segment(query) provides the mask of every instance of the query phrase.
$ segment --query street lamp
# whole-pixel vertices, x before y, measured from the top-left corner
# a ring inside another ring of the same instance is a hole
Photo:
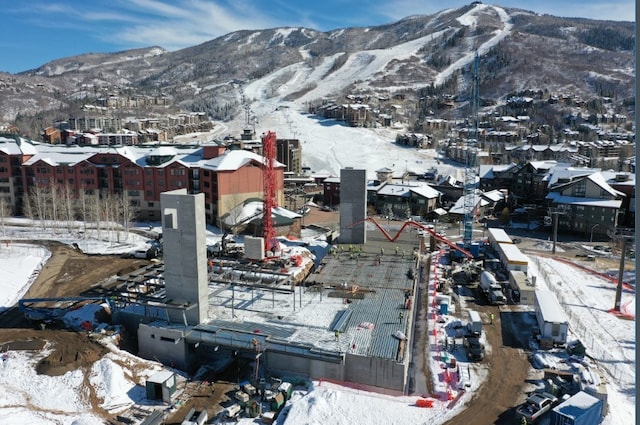
[[[590,239],[590,244],[593,240],[593,232],[595,228],[599,226],[599,224],[598,223],[593,226],[592,226],[591,230]]]

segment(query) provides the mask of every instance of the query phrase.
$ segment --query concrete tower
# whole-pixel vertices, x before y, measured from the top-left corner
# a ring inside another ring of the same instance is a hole
[[[366,242],[365,222],[363,221],[366,217],[366,203],[367,197],[366,174],[366,170],[358,170],[351,168],[346,168],[341,170],[340,179],[340,234],[339,239],[340,243],[362,244]]]
[[[168,309],[170,321],[196,325],[206,320],[208,307],[206,239],[205,232],[205,210],[203,193],[193,195],[187,194],[186,188],[161,193],[161,206],[162,216],[164,269],[167,300],[168,306],[176,306]]]

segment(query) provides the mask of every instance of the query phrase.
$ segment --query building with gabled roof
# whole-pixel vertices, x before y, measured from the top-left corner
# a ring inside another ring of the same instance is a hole
[[[604,235],[609,232],[614,233],[618,223],[618,216],[620,212],[625,194],[611,187],[601,172],[597,172],[580,177],[566,183],[556,184],[546,197],[551,207],[562,212],[558,217],[558,228],[566,231],[580,233],[584,235],[597,234]]]
[[[411,181],[406,183],[384,183],[374,188],[368,186],[368,203],[373,206],[378,213],[386,215],[391,215],[400,217],[419,216],[425,216],[434,210],[440,202],[441,193],[437,190],[425,183]]]
[[[75,146],[43,144],[10,138],[1,138],[0,145],[0,195],[4,197],[15,213],[22,213],[25,195],[35,188],[68,188],[76,198],[82,193],[86,195],[123,194],[136,211],[138,220],[160,221],[160,193],[184,188],[189,193],[205,193],[206,223],[218,225],[221,217],[234,206],[249,198],[261,198],[263,193],[263,178],[264,160],[262,156],[245,150],[228,150],[225,144],[216,142],[199,145],[107,146]],[[276,183],[278,204],[283,204],[284,165],[276,162]]]

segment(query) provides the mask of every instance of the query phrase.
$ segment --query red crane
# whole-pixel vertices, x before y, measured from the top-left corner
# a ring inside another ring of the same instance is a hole
[[[276,156],[276,133],[270,131],[262,135],[262,147],[265,164],[263,174],[263,193],[264,197],[263,204],[263,235],[265,242],[265,247],[267,251],[275,252],[278,248],[279,244],[276,238],[276,233],[273,226],[272,213],[273,209],[277,207],[277,199],[276,195],[277,181],[275,170]]]
[[[474,257],[471,253],[445,238],[437,234],[434,230],[422,225],[421,224],[411,220],[407,220],[402,226],[395,236],[391,236],[372,216],[352,224],[351,226],[367,221],[373,223],[383,234],[388,241],[393,242],[397,239],[407,226],[418,228],[425,231],[431,235],[437,240],[447,245],[451,248],[459,252],[470,260]]]

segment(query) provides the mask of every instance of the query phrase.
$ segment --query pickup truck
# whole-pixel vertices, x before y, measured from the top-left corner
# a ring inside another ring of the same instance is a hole
[[[528,424],[533,424],[542,416],[551,409],[558,401],[557,396],[544,392],[542,393],[535,393],[528,397],[526,401],[516,408],[516,412],[520,417],[524,417]]]

